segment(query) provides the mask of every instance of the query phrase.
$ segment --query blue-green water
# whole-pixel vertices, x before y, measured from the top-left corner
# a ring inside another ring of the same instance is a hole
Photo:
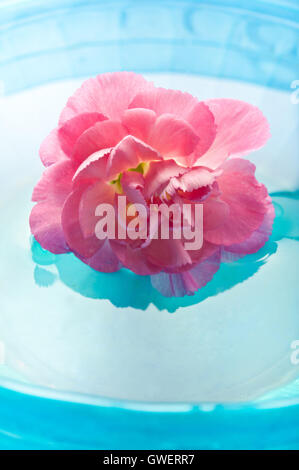
[[[77,391],[119,398],[165,401],[236,401],[258,398],[268,391],[295,380],[299,373],[298,366],[291,364],[291,343],[299,337],[297,274],[299,223],[297,218],[299,198],[297,193],[272,193],[276,216],[271,238],[259,252],[232,263],[223,263],[211,282],[192,297],[167,299],[152,288],[148,277],[137,276],[124,269],[112,275],[96,272],[71,254],[54,255],[46,251],[30,236],[27,225],[30,206],[11,201],[2,209],[8,225],[12,211],[16,217],[4,236],[1,251],[1,271],[2,309],[0,315],[1,338],[6,348],[6,364],[30,381],[59,389]],[[291,393],[298,392],[296,386]],[[187,379],[188,389],[184,386]]]
[[[96,272],[70,254],[56,256],[43,250],[31,237],[28,222],[31,192],[42,171],[37,155],[40,141],[56,123],[58,113],[66,98],[79,84],[71,82],[50,85],[7,98],[0,108],[2,153],[7,155],[1,178],[3,197],[0,203],[2,225],[0,255],[1,291],[0,338],[5,350],[5,367],[14,374],[20,374],[25,380],[58,390],[142,401],[187,402],[205,402],[246,401],[264,397],[269,393],[297,395],[297,385],[290,385],[287,392],[273,392],[295,381],[299,374],[298,366],[291,363],[292,343],[299,338],[298,293],[298,194],[296,190],[298,180],[297,161],[296,107],[291,104],[288,94],[266,91],[261,88],[189,77],[171,76],[169,86],[186,89],[195,94],[197,89],[202,98],[213,96],[231,96],[250,101],[261,106],[270,121],[273,136],[266,148],[249,157],[257,164],[257,178],[266,184],[272,195],[276,212],[273,234],[265,246],[257,253],[230,264],[223,264],[210,283],[191,297],[167,299],[153,289],[148,278],[137,276],[125,270],[109,275]],[[277,102],[284,115],[283,123],[272,106]],[[157,77],[157,83],[167,86],[168,78]]]
[[[208,297],[214,296],[233,287],[237,284],[245,281],[252,276],[267,263],[269,257],[276,254],[278,241],[285,240],[299,241],[299,219],[297,215],[299,211],[299,193],[290,194],[286,193],[272,193],[276,215],[271,238],[259,252],[245,257],[237,262],[231,263],[223,263],[219,271],[208,285],[200,290],[193,296],[186,296],[182,298],[165,298],[152,287],[148,276],[136,276],[131,272],[124,269],[119,272],[108,275],[104,273],[97,272],[83,263],[72,254],[56,255],[44,250],[32,236],[31,243],[32,258],[35,264],[34,277],[36,284],[42,287],[49,287],[59,280],[71,289],[86,297],[97,299],[107,299],[117,307],[132,307],[145,310],[151,302],[160,310],[165,309],[173,314],[178,308],[198,304]],[[49,268],[54,266],[58,269],[55,273]],[[287,256],[292,257],[291,251]]]

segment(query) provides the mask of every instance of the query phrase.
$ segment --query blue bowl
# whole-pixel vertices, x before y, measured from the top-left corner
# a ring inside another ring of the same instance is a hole
[[[238,2],[215,0],[205,4],[197,0],[142,1],[100,0],[55,0],[51,1],[17,0],[13,2],[2,2],[0,6],[0,77],[4,98],[54,81],[85,77],[108,71],[129,70],[146,74],[186,74],[261,86],[268,90],[292,93],[291,86],[298,78],[299,39],[298,35],[299,13],[298,2],[294,0],[282,1],[242,0]],[[216,403],[152,403],[102,398],[95,395],[55,389],[20,380],[11,368],[1,366],[0,371],[0,448],[8,449],[299,449],[299,387],[298,382],[251,402],[226,404]]]

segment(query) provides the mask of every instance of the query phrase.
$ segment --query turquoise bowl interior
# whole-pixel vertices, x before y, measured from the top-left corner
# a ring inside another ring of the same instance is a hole
[[[273,237],[263,253],[232,273],[224,267],[221,273],[222,292],[250,278],[269,255],[275,256],[278,241],[286,237],[295,243],[299,236],[295,218],[298,208],[298,141],[298,101],[295,93],[299,83],[299,8],[297,0],[250,1],[242,0],[238,2],[215,0],[206,3],[195,0],[54,0],[50,1],[16,0],[0,2],[0,99],[5,111],[0,116],[0,132],[3,146],[1,180],[5,203],[10,192],[11,175],[28,171],[27,164],[20,162],[16,168],[5,157],[11,139],[19,140],[20,158],[22,148],[30,148],[30,133],[14,136],[13,127],[22,125],[14,113],[20,105],[27,106],[23,126],[31,131],[34,126],[46,133],[43,127],[43,112],[47,113],[47,106],[36,107],[41,97],[64,99],[65,89],[70,90],[84,78],[108,71],[131,70],[153,77],[163,84],[192,87],[194,83],[204,84],[215,96],[232,89],[242,97],[250,91],[266,103],[278,131],[285,121],[295,123],[292,130],[285,123],[283,141],[292,142],[285,165],[265,162],[259,171],[267,180],[275,202],[278,220]],[[37,381],[33,375],[20,373],[26,361],[46,374],[47,364],[43,363],[42,342],[34,357],[26,356],[26,348],[19,351],[19,345],[34,343],[40,332],[35,328],[47,307],[40,302],[40,311],[35,310],[33,299],[31,316],[23,315],[25,281],[23,267],[17,251],[10,247],[9,227],[12,223],[11,206],[8,202],[1,238],[1,298],[5,300],[0,308],[0,348],[9,348],[9,360],[0,365],[0,448],[5,449],[299,449],[299,383],[295,374],[279,386],[249,400],[231,399],[229,403],[214,399],[155,401],[127,399],[121,395],[107,398],[64,382],[59,386],[48,379]],[[84,283],[85,273],[72,258],[64,259],[46,253],[33,241],[29,250],[20,233],[18,245],[35,268],[34,275],[40,289],[49,285],[56,279],[50,266],[57,266],[60,284],[82,296],[97,299],[106,296],[114,307],[144,309],[151,303],[170,314],[210,298],[219,292],[219,284],[215,283],[193,299],[166,301],[154,293],[146,280],[139,281],[137,292],[135,279],[128,273],[112,282],[105,276],[92,277],[89,284]],[[287,310],[297,304],[296,271],[293,267],[286,282],[282,283],[282,300]],[[264,304],[262,287],[255,293],[257,308],[272,311],[273,304]],[[290,339],[299,340],[299,321],[293,323]],[[292,116],[283,115],[285,96],[292,104]],[[296,252],[286,250],[285,259],[295,262]],[[20,191],[16,205],[21,206],[28,195]],[[79,281],[74,283],[72,274],[78,272]],[[291,221],[286,214],[290,211],[294,214]]]

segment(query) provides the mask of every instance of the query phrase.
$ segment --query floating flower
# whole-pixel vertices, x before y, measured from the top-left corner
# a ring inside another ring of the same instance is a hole
[[[232,261],[244,255],[258,251],[269,238],[272,228],[274,210],[266,188],[255,179],[255,166],[241,157],[263,146],[269,137],[269,125],[259,109],[247,103],[228,99],[218,99],[201,102],[187,93],[155,87],[141,76],[133,73],[122,72],[103,74],[85,81],[68,101],[61,114],[58,127],[44,140],[39,155],[46,168],[41,179],[34,189],[32,200],[38,203],[33,207],[30,217],[31,231],[42,247],[56,254],[72,252],[80,259],[98,271],[110,273],[125,267],[140,275],[151,275],[153,285],[165,296],[180,296],[192,294],[211,280],[222,261]],[[195,248],[185,243],[184,234],[178,239],[173,234],[175,230],[174,215],[170,215],[170,235],[167,239],[157,236],[163,217],[156,219],[156,226],[144,224],[143,237],[138,238],[132,224],[136,207],[144,208],[138,222],[147,222],[150,217],[152,204],[159,212],[159,207],[170,207],[174,204],[180,208],[190,207],[190,211],[183,212],[181,225],[195,228],[194,210],[199,204],[202,208],[201,243]],[[99,205],[117,209],[113,214],[113,237],[98,235]],[[126,213],[119,214],[118,205],[119,198],[125,198]]]

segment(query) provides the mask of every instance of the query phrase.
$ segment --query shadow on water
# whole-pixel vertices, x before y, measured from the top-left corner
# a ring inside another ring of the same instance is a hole
[[[284,238],[299,239],[299,224],[297,220],[299,193],[277,193],[272,194],[276,215],[274,223],[272,236],[262,249],[257,254],[249,255],[234,263],[223,263],[211,282],[201,289],[195,295],[178,298],[165,298],[151,286],[150,278],[146,276],[138,276],[126,269],[110,274],[101,273],[94,270],[82,262],[72,254],[55,255],[45,250],[33,239],[31,247],[32,257],[35,264],[34,277],[37,284],[43,287],[49,287],[59,280],[68,287],[86,297],[97,299],[107,299],[117,307],[130,307],[145,310],[151,302],[160,310],[165,309],[170,312],[174,312],[180,307],[184,307],[200,303],[207,298],[218,294],[227,290],[251,277],[266,263],[268,258],[276,252],[278,240]],[[57,270],[52,270],[54,265]]]

